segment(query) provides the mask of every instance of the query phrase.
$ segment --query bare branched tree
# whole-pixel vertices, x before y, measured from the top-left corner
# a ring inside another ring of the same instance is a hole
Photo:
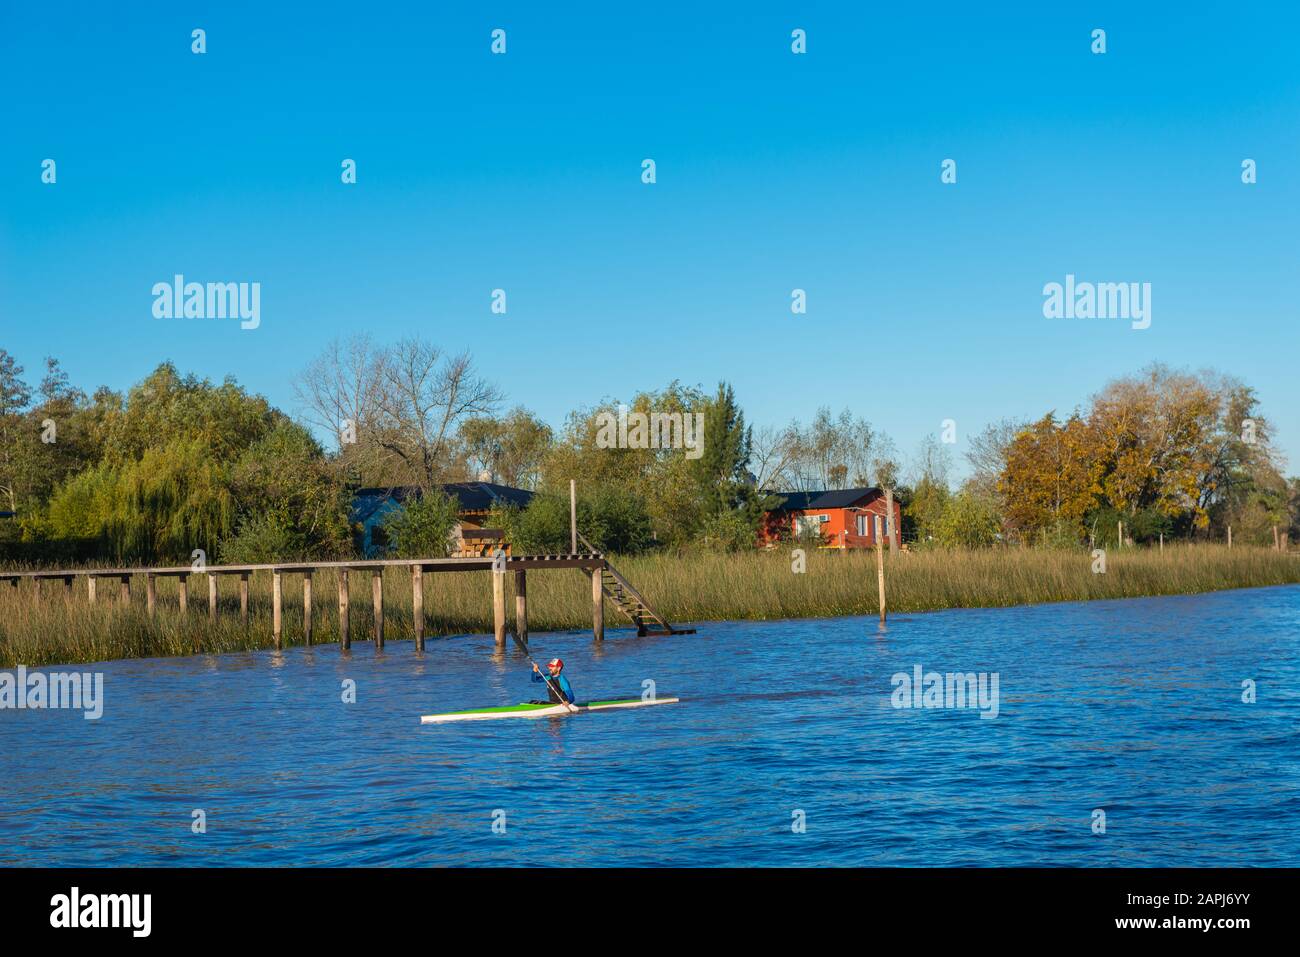
[[[334,342],[298,377],[294,388],[312,423],[337,437],[343,464],[361,472],[368,480],[383,485],[413,483],[428,488],[459,471],[454,454],[456,433],[463,420],[491,413],[502,399],[498,390],[475,372],[469,355],[445,356],[437,347],[412,337],[387,348],[378,348],[363,335],[344,343]]]

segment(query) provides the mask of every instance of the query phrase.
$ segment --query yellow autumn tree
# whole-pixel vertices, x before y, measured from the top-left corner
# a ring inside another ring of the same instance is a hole
[[[998,482],[998,491],[1005,505],[1005,517],[1009,532],[1023,541],[1045,532],[1054,532],[1060,536],[1078,538],[1083,535],[1083,518],[1096,503],[1101,492],[1103,465],[1099,458],[1096,437],[1088,424],[1076,413],[1063,423],[1058,423],[1053,411],[1020,431],[1007,448],[1005,466]]]

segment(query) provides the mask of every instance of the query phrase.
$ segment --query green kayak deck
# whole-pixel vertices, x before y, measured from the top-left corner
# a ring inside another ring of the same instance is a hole
[[[607,710],[633,708],[680,702],[678,698],[656,698],[646,700],[635,698],[575,703],[572,707],[551,703],[522,703],[514,705],[465,710],[441,714],[425,715],[421,717],[421,724],[446,723],[460,721],[503,719],[508,718],[537,718]]]

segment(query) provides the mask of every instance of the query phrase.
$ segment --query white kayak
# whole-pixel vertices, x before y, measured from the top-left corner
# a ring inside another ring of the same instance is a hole
[[[608,710],[634,708],[680,702],[678,698],[660,698],[644,699],[636,698],[574,703],[570,706],[556,703],[524,703],[508,706],[485,708],[421,716],[421,724],[428,724],[513,718],[537,718],[566,716],[570,714]]]

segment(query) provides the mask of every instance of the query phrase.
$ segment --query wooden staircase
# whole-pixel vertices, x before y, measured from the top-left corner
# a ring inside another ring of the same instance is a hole
[[[653,609],[644,598],[606,558],[601,572],[602,592],[636,627],[638,636],[694,634],[696,629],[676,628],[665,618]],[[591,553],[600,552],[579,532],[578,539]]]

